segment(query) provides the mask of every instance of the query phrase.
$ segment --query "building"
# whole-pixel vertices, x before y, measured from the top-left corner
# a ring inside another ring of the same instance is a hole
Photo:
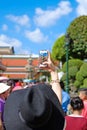
[[[19,79],[30,78],[28,76],[29,72],[31,76],[32,74],[31,78],[35,78],[33,77],[35,72],[35,68],[37,68],[38,64],[38,58],[32,58],[32,66],[31,67],[33,68],[28,68],[27,70],[26,66],[30,66],[28,65],[28,61],[30,57],[29,55],[2,55],[2,62],[6,67],[6,71],[3,72],[3,75],[8,77],[12,79]],[[31,70],[32,69],[34,70]]]
[[[3,63],[3,65],[2,70],[4,66],[5,67],[4,69],[5,71],[1,74],[4,76],[6,76],[10,78],[10,79],[14,79],[14,80],[18,79],[31,78],[35,78],[36,72],[37,74],[38,66],[38,57],[33,57],[29,55],[15,55],[14,52],[14,48],[12,47],[0,47],[0,60],[2,64],[1,63],[1,67]]]
[[[1,59],[0,60],[0,77],[6,69],[6,66],[2,64]]]
[[[14,47],[10,46],[0,46],[0,55],[13,55],[14,53]]]

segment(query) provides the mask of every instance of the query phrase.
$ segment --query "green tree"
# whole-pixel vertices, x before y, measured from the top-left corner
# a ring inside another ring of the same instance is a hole
[[[64,45],[65,43],[65,36],[64,35],[60,37],[55,41],[55,42],[52,48],[52,52],[51,55],[54,60],[58,60],[65,61],[65,52],[66,54]]]
[[[87,16],[82,16],[78,17],[72,21],[67,29],[67,33],[69,34],[70,42],[69,47],[70,45],[70,52],[69,52],[72,57],[74,58],[83,59],[87,58]]]
[[[69,62],[69,78],[68,76],[69,80],[69,84],[71,84],[73,85],[76,79],[76,76],[79,71],[80,67],[83,65],[83,61],[79,59],[70,59]],[[63,65],[62,72],[63,70],[64,74],[62,78],[62,81],[66,82],[66,61]],[[79,81],[79,79],[77,83],[76,81],[76,85],[79,85],[80,84]],[[82,78],[82,80],[83,80],[83,79]],[[69,85],[69,86],[70,86],[71,85]],[[78,87],[79,86],[77,86],[77,87]]]
[[[81,67],[80,66],[80,70],[79,70],[76,75],[76,79],[74,83],[74,84],[77,88],[82,87],[87,87],[87,63],[83,63]]]
[[[71,59],[67,62],[69,62],[68,66],[69,64],[69,68],[72,67],[78,66],[77,67],[78,69],[78,71],[83,63],[83,61],[79,59]],[[66,61],[63,65],[62,71],[65,72],[66,72]]]

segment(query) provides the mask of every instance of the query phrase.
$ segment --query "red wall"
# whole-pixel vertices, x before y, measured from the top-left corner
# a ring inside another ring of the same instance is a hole
[[[12,58],[8,57],[10,58],[4,58],[3,56],[1,63],[2,61],[2,65],[3,63],[6,67],[6,71],[2,74],[5,76],[8,76],[10,78],[14,78],[12,79],[19,78],[26,78],[26,71],[25,66],[29,63],[27,62],[28,58],[14,58],[10,57]],[[38,58],[33,58],[32,60],[32,64],[34,67],[38,66]],[[18,74],[13,74],[16,72]],[[19,74],[22,73],[24,74]]]

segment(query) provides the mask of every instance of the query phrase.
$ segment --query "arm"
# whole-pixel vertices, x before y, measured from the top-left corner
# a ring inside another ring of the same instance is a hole
[[[62,102],[62,90],[59,82],[58,75],[57,71],[53,71],[49,72],[51,73],[51,78],[52,82],[51,83],[53,91],[55,92],[61,104]]]
[[[53,91],[55,92],[61,104],[62,102],[62,91],[59,81],[57,70],[57,68],[53,63],[51,59],[50,53],[48,51],[48,60],[45,62],[43,62],[43,66],[44,64],[48,67],[42,67],[42,69],[47,70],[50,72],[51,76],[52,83],[51,81],[51,83]]]

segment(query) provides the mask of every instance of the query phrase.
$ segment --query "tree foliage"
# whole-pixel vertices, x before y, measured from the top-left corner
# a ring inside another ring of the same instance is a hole
[[[77,73],[79,72],[80,68],[83,65],[83,61],[79,59],[71,59],[68,61],[69,63],[68,63],[68,66],[69,67],[68,70],[69,70],[69,77],[68,78],[69,78],[69,84],[71,84],[74,85],[74,83],[76,79],[76,75],[77,75]],[[66,62],[63,64],[63,67],[62,70],[64,72],[64,74],[61,80],[64,82],[66,81]],[[81,80],[76,81],[75,86],[78,87],[78,85],[80,85],[80,82],[79,81],[81,81]],[[83,77],[82,78],[83,78]],[[82,79],[83,80],[83,79]]]
[[[83,81],[83,87],[86,87],[87,89],[87,79],[86,77]]]
[[[79,68],[81,69],[77,72],[76,76],[76,80],[74,84],[76,87],[87,87],[87,63],[85,63]],[[78,85],[77,83],[78,81]]]
[[[81,16],[77,18],[72,21],[67,30],[68,35],[69,33],[70,42],[69,47],[70,45],[70,55],[74,58],[83,59],[87,58],[87,16]]]
[[[58,38],[55,42],[52,48],[52,52],[51,55],[54,60],[59,60],[64,61],[65,59],[65,52],[66,54],[64,45],[65,43],[65,36],[62,36]]]
[[[83,63],[83,61],[79,59],[70,59],[68,62],[69,69],[74,66],[75,68],[75,65],[78,69],[79,71],[79,69]],[[63,65],[62,71],[65,72],[66,72],[66,61]]]

